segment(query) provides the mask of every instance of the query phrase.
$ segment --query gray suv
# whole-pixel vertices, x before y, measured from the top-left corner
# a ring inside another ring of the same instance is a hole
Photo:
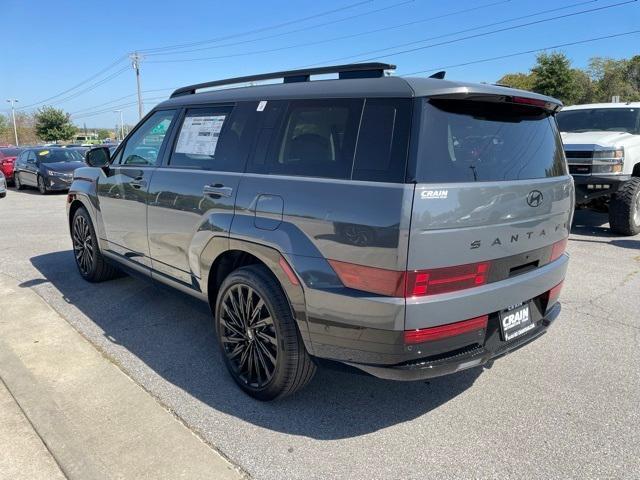
[[[437,78],[403,78],[385,75],[392,65],[370,63],[283,72],[204,83],[178,89],[141,121],[112,155],[105,146],[90,150],[85,157],[90,168],[77,169],[66,205],[79,274],[93,283],[113,277],[121,269],[137,272],[208,302],[225,364],[237,384],[250,395],[264,401],[291,394],[309,382],[320,363],[342,364],[384,379],[415,380],[447,374],[484,364],[541,336],[561,311],[558,298],[569,260],[564,253],[575,195],[554,116],[562,104],[552,98],[496,86],[453,82]],[[279,78],[283,83],[195,92],[201,89]],[[310,80],[313,75],[337,73],[338,79]]]

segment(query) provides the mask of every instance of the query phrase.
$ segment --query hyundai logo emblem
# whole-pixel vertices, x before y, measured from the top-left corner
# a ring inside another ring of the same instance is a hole
[[[532,190],[527,196],[527,202],[529,206],[533,207],[537,207],[542,203],[543,199],[543,193],[538,190]]]

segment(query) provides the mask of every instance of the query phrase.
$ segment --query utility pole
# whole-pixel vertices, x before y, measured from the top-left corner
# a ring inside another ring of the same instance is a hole
[[[143,106],[141,93],[140,78],[140,64],[142,60],[142,56],[140,56],[137,52],[133,52],[130,56],[132,62],[132,66],[135,71],[136,75],[137,88],[138,106],[139,119],[142,119],[143,115]]]
[[[19,146],[19,142],[18,137],[16,124],[15,109],[15,103],[19,103],[17,99],[7,99],[7,100],[11,105],[12,116],[14,132],[15,138],[16,146]]]
[[[124,131],[123,114],[123,110],[114,110],[114,113],[119,113],[120,115],[120,139],[121,141],[124,140]]]

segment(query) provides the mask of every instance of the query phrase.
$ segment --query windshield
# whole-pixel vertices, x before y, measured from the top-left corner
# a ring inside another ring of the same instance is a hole
[[[510,104],[454,100],[433,100],[424,102],[416,175],[416,182],[440,183],[501,181],[543,178],[566,175],[567,171],[560,137],[552,117],[541,109]]]
[[[613,131],[618,132],[625,132],[635,134],[639,134],[639,117],[640,109],[634,108],[596,108],[592,109],[569,110],[559,112],[557,116],[557,121],[561,132]]]
[[[72,150],[66,149],[46,150],[36,151],[36,155],[40,163],[51,163],[70,162],[74,162],[83,161],[83,156],[79,152]]]

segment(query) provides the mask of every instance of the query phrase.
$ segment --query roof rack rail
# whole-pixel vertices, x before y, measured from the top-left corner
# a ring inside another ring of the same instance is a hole
[[[197,90],[206,88],[265,80],[283,78],[284,83],[303,82],[309,81],[311,75],[317,75],[333,73],[338,73],[340,79],[366,78],[376,78],[384,76],[385,70],[395,70],[396,66],[391,64],[381,63],[358,63],[354,64],[350,64],[284,71],[225,79],[191,85],[177,89],[171,94],[170,98],[186,95],[195,94]]]

